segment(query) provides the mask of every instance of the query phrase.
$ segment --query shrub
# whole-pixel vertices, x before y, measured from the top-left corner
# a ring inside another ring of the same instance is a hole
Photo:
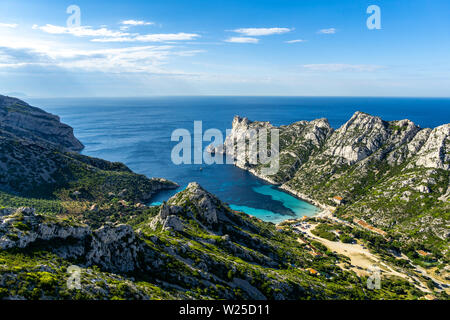
[[[9,291],[5,288],[0,288],[0,299],[4,299],[3,298],[8,296],[9,295]]]

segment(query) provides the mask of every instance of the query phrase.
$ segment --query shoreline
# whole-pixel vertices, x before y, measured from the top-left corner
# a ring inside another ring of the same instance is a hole
[[[268,183],[273,186],[274,186],[299,200],[306,202],[318,208],[317,213],[310,217],[321,217],[328,216],[335,207],[323,204],[316,200],[312,199],[308,196],[304,194],[297,191],[293,190],[284,184],[280,184],[265,176],[261,176],[253,169],[247,168],[244,166],[240,166],[236,164],[234,165],[239,168],[248,172],[254,176]]]
[[[248,172],[257,178],[268,183],[273,186],[274,186],[299,200],[310,204],[318,208],[317,213],[311,217],[321,217],[326,216],[330,214],[332,209],[335,209],[335,207],[323,204],[316,200],[312,199],[308,196],[304,194],[291,189],[287,185],[278,183],[268,177],[259,174],[252,168],[247,167],[245,164],[241,164],[237,161],[234,161],[234,166]],[[208,151],[209,153],[218,152],[224,154],[223,148],[220,152],[214,148]]]

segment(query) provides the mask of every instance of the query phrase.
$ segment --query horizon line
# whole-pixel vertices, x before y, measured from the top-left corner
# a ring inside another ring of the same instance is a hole
[[[186,94],[174,95],[146,95],[124,96],[39,96],[15,95],[3,94],[6,96],[22,99],[106,99],[132,99],[161,98],[184,98],[182,97],[191,98],[211,97],[226,98],[236,98],[240,97],[244,98],[248,97],[255,98],[389,98],[412,99],[450,99],[450,96],[391,96],[385,95],[387,96],[351,95],[276,95],[230,95],[208,94],[190,95]]]

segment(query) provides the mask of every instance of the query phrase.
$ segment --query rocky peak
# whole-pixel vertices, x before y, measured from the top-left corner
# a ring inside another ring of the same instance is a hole
[[[321,118],[310,121],[309,123],[315,127],[328,129],[332,129],[329,123],[328,119],[324,118]]]
[[[394,121],[388,122],[378,117],[357,111],[346,123],[336,130],[327,142],[325,154],[336,158],[335,162],[342,162],[351,165],[365,159],[376,152],[382,147],[388,152],[407,142],[411,141],[420,129],[419,127],[409,120]]]
[[[160,226],[165,230],[169,230],[182,231],[184,230],[184,223],[178,215],[182,212],[182,208],[178,206],[174,205],[169,205],[164,203],[161,207],[159,212],[157,216],[151,220],[150,224],[149,224],[152,229],[155,230]]]
[[[193,219],[206,228],[215,227],[222,221],[229,221],[229,210],[226,209],[224,204],[216,197],[204,189],[196,182],[191,182],[184,190],[171,197],[167,202],[162,205],[158,214],[150,223],[150,227],[154,230],[160,226],[166,230],[171,230],[180,231],[184,230],[187,220]]]
[[[250,122],[247,117],[241,117],[237,115],[233,117],[232,126],[233,127],[241,125],[245,125],[245,126],[252,122]]]
[[[264,127],[269,128],[274,127],[269,123],[271,122],[255,121],[251,121],[246,117],[241,117],[237,115],[233,118],[232,126],[232,130],[234,131],[238,131],[239,130],[253,128],[253,129],[258,128]]]
[[[184,191],[180,193],[182,195],[176,195],[170,199],[169,199],[168,203],[172,205],[176,205],[180,206],[184,203],[190,203],[196,208],[199,218],[204,222],[210,225],[218,223],[222,205],[221,201],[216,197],[204,189],[196,182],[191,182]]]

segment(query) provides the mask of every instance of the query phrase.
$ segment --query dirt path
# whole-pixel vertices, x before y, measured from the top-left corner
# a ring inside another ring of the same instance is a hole
[[[297,228],[298,230],[306,232],[308,237],[321,243],[337,254],[341,254],[350,258],[352,267],[350,269],[354,271],[358,276],[367,275],[369,274],[368,270],[374,266],[377,266],[380,270],[382,274],[387,275],[397,276],[407,280],[412,283],[413,283],[421,290],[427,292],[432,292],[420,281],[415,277],[408,276],[393,269],[379,258],[373,254],[366,248],[360,244],[356,244],[337,242],[322,238],[315,235],[311,232],[315,227],[315,225],[308,229],[303,229]],[[339,266],[345,269],[344,263]],[[421,284],[419,285],[412,280],[418,281]]]

